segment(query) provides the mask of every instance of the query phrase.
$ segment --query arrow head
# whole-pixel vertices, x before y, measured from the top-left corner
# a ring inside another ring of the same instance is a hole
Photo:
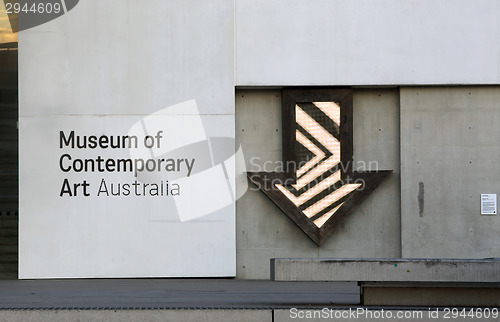
[[[303,202],[297,198],[293,198],[294,194],[286,193],[281,187],[287,186],[287,192],[294,189],[285,183],[290,179],[285,173],[267,172],[248,172],[247,175],[249,179],[299,227],[315,243],[319,246],[325,241],[355,208],[363,202],[370,193],[392,173],[392,169],[384,171],[358,172],[353,172],[344,179],[336,182],[318,193],[327,197],[320,200],[322,204],[317,206],[312,197]],[[315,188],[313,187],[306,190],[307,192]]]

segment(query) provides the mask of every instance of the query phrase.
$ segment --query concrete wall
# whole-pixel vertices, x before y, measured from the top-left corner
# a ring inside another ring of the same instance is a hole
[[[354,89],[354,161],[377,161],[380,169],[392,169],[395,173],[375,191],[319,249],[278,208],[259,191],[249,191],[237,204],[237,278],[268,278],[268,259],[274,257],[341,257],[465,258],[500,257],[498,234],[500,227],[500,216],[480,216],[480,193],[500,193],[497,175],[500,171],[500,148],[498,144],[500,115],[500,87],[413,87],[399,89]],[[241,90],[236,93],[236,134],[245,149],[247,166],[250,171],[260,170],[255,164],[263,165],[267,161],[277,162],[281,159],[280,90]],[[276,163],[267,163],[266,171],[272,171]]]
[[[500,51],[499,39],[500,2],[493,0],[472,1],[468,0],[415,0],[411,1],[383,0],[378,1],[368,0],[237,0],[236,5],[236,39],[237,85],[312,85],[453,84],[500,84]]]
[[[399,100],[398,91],[394,89],[354,90],[354,157],[355,165],[376,161],[379,169],[391,169],[395,172],[358,208],[347,219],[323,245],[319,248],[261,192],[251,185],[249,191],[237,203],[237,278],[269,278],[269,259],[275,257],[399,257],[401,253],[400,246],[400,204],[399,161]],[[248,171],[273,171],[281,159],[281,92],[277,90],[237,90],[236,95],[236,138],[242,142]]]
[[[500,216],[482,216],[480,208],[480,193],[493,193],[500,194],[500,186],[498,180],[500,172],[500,148],[499,144],[500,132],[500,87],[438,87],[426,88],[414,87],[401,89],[401,163],[402,257],[471,258],[500,257],[499,237],[500,223]]]

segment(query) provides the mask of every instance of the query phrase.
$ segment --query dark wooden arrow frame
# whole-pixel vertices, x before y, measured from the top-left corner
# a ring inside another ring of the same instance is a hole
[[[336,88],[334,89],[284,89],[282,92],[282,139],[283,145],[282,156],[284,164],[296,165],[297,159],[295,146],[296,142],[295,138],[295,134],[297,127],[295,107],[297,103],[323,102],[336,102],[340,107],[341,118],[340,131],[341,153],[341,162],[346,167],[347,173],[352,172],[353,140],[353,129],[352,124],[353,106],[352,89],[348,88],[342,89]],[[296,180],[296,166],[287,167],[287,177]]]
[[[346,182],[363,182],[361,189],[356,190],[344,197],[342,206],[319,229],[312,220],[303,214],[301,210],[282,194],[274,185],[278,183],[284,185],[293,183],[297,180],[295,166],[288,168],[286,173],[266,172],[247,172],[248,177],[268,197],[316,244],[320,246],[358,205],[362,203],[366,198],[387,176],[391,174],[393,170],[362,172],[353,172],[352,168],[353,158],[353,130],[352,121],[353,109],[352,88],[337,88],[333,89],[284,89],[282,93],[282,122],[283,144],[283,163],[296,165],[295,134],[297,127],[295,112],[295,105],[299,103],[320,102],[334,102],[340,105],[341,121],[340,127],[341,161],[346,171],[342,171],[342,180]]]

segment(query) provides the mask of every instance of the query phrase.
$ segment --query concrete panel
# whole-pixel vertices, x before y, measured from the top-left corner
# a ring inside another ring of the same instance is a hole
[[[0,311],[0,319],[5,322],[24,321],[28,322],[35,321],[39,322],[94,321],[98,322],[103,321],[115,322],[130,321],[147,321],[151,322],[170,321],[178,321],[193,322],[198,321],[215,322],[226,321],[230,322],[235,321],[249,322],[258,321],[272,321],[272,310],[117,310],[45,310],[41,311],[33,310],[19,310],[17,311]]]
[[[347,219],[323,245],[319,248],[261,192],[253,185],[249,185],[249,190],[237,203],[237,277],[255,279],[269,278],[269,259],[277,257],[400,257],[399,154],[399,117],[398,92],[394,90],[354,90],[354,152],[355,168],[363,171],[363,166],[382,169],[391,169],[395,172],[370,196]],[[281,163],[281,94],[279,90],[237,90],[236,95],[236,137],[241,143],[245,153],[246,164],[248,171],[277,171]]]
[[[500,261],[490,260],[450,260],[414,259],[410,260],[404,259],[302,259],[278,258],[272,260],[272,268],[274,272],[273,279],[277,281],[347,281],[382,282],[386,281],[401,282],[495,282],[500,282]]]
[[[480,193],[500,193],[498,182],[500,171],[500,147],[498,146],[500,114],[499,104],[500,98],[500,87],[457,87],[445,88],[401,88],[401,194],[402,216],[402,256],[410,258],[477,258],[500,257],[500,250],[498,246],[499,216],[480,216]]]
[[[268,279],[270,275],[269,263],[271,258],[279,256],[287,256],[304,257],[317,256],[319,251],[316,245],[261,192],[253,185],[249,185],[249,189],[243,197],[236,202],[237,270],[237,278],[250,279]],[[281,165],[281,91],[249,91],[245,90],[236,92],[237,115],[236,120],[236,138],[240,141],[245,154],[246,166],[248,171],[277,171]]]
[[[340,227],[339,231],[333,234],[320,248],[319,257],[330,257],[353,258],[357,257],[368,258],[399,257],[401,252],[400,245],[400,205],[399,152],[399,95],[396,89],[371,89],[367,90],[354,90],[353,97],[353,137],[354,143],[353,160],[354,170],[362,171],[379,170],[393,170],[392,174],[352,213]]]
[[[236,7],[236,29],[237,85],[308,85],[455,84],[498,84],[500,80],[500,61],[498,37],[499,33],[500,3],[493,0],[481,1],[461,0],[452,2],[444,0],[407,1],[389,0],[315,0],[311,1],[291,0],[268,1],[264,0],[239,0]]]

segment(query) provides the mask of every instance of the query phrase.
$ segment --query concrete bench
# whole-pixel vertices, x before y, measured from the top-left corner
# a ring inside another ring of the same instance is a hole
[[[496,259],[307,259],[277,258],[271,260],[271,279],[275,281],[308,281],[357,282],[361,287],[361,301],[363,305],[394,305],[417,306],[500,306],[500,260]]]

